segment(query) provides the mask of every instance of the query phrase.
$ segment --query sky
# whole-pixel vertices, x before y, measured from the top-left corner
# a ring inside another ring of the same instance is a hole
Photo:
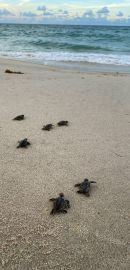
[[[130,0],[64,0],[66,1],[60,0],[4,0],[0,0],[0,23],[19,23],[52,24],[63,24],[98,25],[130,25]]]

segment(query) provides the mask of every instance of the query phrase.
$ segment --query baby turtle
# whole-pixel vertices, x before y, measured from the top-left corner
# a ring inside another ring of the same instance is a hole
[[[24,119],[24,115],[20,115],[16,116],[13,120],[16,120],[20,121]]]
[[[42,129],[42,130],[49,131],[53,129],[53,124],[46,124],[48,125],[44,125]]]
[[[87,195],[85,196],[90,196],[90,192],[89,194],[91,184],[93,183],[97,183],[94,181],[89,181],[88,179],[84,179],[84,181],[80,183],[75,184],[75,187],[79,187],[79,191],[78,189],[77,193],[81,193]]]
[[[6,69],[5,72],[5,73],[14,74],[25,74],[19,71],[18,72],[9,70],[10,69]]]
[[[60,121],[56,124],[59,126],[68,126],[68,121],[61,120],[63,121]]]
[[[19,145],[18,144],[17,148],[25,148],[30,145],[30,141],[29,143],[27,138],[26,138],[20,141],[18,141]]]
[[[64,195],[65,194],[61,193],[60,192],[59,197],[55,198],[51,198],[50,201],[53,201],[53,208],[51,212],[49,213],[53,215],[57,212],[67,213],[67,209],[70,208],[70,203],[68,199],[67,201],[64,197]]]

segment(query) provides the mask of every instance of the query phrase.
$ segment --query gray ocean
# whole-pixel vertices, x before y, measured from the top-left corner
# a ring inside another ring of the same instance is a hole
[[[0,24],[0,56],[19,59],[37,61],[44,64],[48,64],[52,62],[58,63],[62,62],[81,63],[85,63],[108,64],[117,65],[130,66],[130,27],[108,26],[86,26],[52,25],[36,25],[4,24]]]

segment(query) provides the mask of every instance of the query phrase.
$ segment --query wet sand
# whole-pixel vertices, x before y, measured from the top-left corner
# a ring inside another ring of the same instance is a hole
[[[129,269],[128,245],[129,211],[130,141],[130,74],[102,73],[89,74],[73,71],[66,71],[34,64],[10,60],[0,59],[0,178],[1,218],[0,233],[1,249],[0,254],[1,260],[0,269],[13,270],[91,270],[123,270]],[[66,214],[50,216],[52,204],[49,202],[49,198],[57,196],[60,192],[64,192],[66,197],[70,201],[71,207]],[[89,198],[76,193],[75,183],[82,181],[85,177],[98,182],[93,186]],[[51,123],[55,124],[61,120],[69,120],[69,127],[55,127],[50,133],[41,130],[44,124]],[[28,149],[16,149],[17,141],[27,137],[32,144]],[[22,75],[3,73],[7,68],[25,73]],[[26,120],[17,122],[11,119],[20,114],[25,114]]]

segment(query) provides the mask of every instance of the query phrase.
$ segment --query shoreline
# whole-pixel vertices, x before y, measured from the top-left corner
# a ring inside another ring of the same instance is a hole
[[[0,149],[1,159],[0,166],[1,228],[1,236],[0,269],[8,270],[12,269],[27,270],[37,269],[42,270],[91,270],[106,270],[110,269],[119,270],[129,269],[129,245],[128,241],[129,219],[129,167],[130,153],[129,149],[130,113],[129,101],[130,97],[130,74],[104,73],[91,73],[66,70],[14,60],[0,59]],[[66,215],[58,214],[54,216],[49,215],[53,205],[48,200],[53,197],[57,197],[60,192],[64,193],[71,206]],[[75,183],[81,182],[85,178],[98,183],[90,190],[90,197],[86,197],[76,193]],[[18,141],[27,137],[31,144],[27,149],[20,149],[16,148]],[[54,129],[48,132],[42,130],[43,124],[54,123]],[[69,120],[69,127],[58,127],[56,123],[61,120]],[[19,114],[25,114],[25,120],[17,122],[11,120]],[[14,71],[20,71],[25,74],[8,74],[3,71],[8,68]]]
[[[53,61],[49,63],[50,62],[44,61],[47,63],[44,63],[39,60],[23,59],[0,56],[0,59],[19,62],[28,63],[36,65],[43,66],[46,68],[52,68],[60,70],[61,69],[65,71],[79,72],[92,73],[113,73],[126,74],[130,74],[130,66],[124,65],[126,66],[121,65],[105,64],[93,63],[75,62],[64,61],[59,62]]]

